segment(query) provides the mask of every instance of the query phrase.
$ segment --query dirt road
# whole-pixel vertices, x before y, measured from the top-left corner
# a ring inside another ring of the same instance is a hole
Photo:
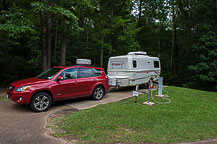
[[[87,98],[72,100],[65,101],[54,104],[47,112],[39,113],[32,112],[29,108],[23,105],[19,105],[9,100],[6,100],[0,101],[0,143],[3,144],[11,144],[15,143],[30,144],[28,143],[35,144],[50,143],[54,144],[56,143],[61,144],[59,143],[64,143],[64,141],[56,139],[54,139],[45,134],[46,130],[45,126],[44,126],[46,122],[46,117],[52,113],[52,112],[59,111],[62,109],[69,109],[71,108],[80,110],[90,108],[100,104],[104,104],[106,103],[118,101],[128,98],[132,96],[132,90],[134,89],[124,89],[117,92],[111,92],[106,95],[102,100],[98,101],[91,100]]]

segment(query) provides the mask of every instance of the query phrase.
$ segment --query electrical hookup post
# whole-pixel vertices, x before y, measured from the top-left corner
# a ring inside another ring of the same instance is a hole
[[[164,98],[165,97],[162,93],[163,89],[163,77],[161,77],[159,78],[158,87],[158,95],[155,96],[158,97]]]
[[[159,104],[170,104],[171,102],[171,100],[167,97],[169,97],[166,93],[164,96],[162,92],[163,90],[163,77],[160,77],[158,83],[158,95],[156,95],[156,97],[160,97],[164,99],[165,100],[167,100],[163,102],[157,101],[153,98],[150,84],[149,82],[148,98],[148,101],[144,102],[143,104],[150,106],[154,105],[155,103]],[[150,98],[156,103],[150,102],[150,100],[149,102]],[[167,91],[165,90],[164,90],[165,92]]]
[[[139,89],[139,85],[136,85],[136,89],[137,90],[133,91],[133,96],[135,97],[135,101],[133,102],[137,103],[139,94],[138,89]]]
[[[145,105],[152,106],[156,103],[153,102],[150,102],[150,97],[152,97],[152,93],[151,89],[153,86],[153,82],[151,81],[149,81],[148,94],[148,101],[147,101],[143,103]]]

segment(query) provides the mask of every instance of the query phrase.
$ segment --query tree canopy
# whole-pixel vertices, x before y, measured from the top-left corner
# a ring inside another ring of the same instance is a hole
[[[57,65],[74,65],[77,58],[87,58],[92,60],[93,65],[107,68],[108,57],[118,55],[124,55],[132,51],[145,51],[150,55],[160,57],[162,70],[161,74],[167,84],[217,91],[217,1],[203,0],[121,0],[58,0],[12,0],[1,0],[0,7],[0,68],[1,66],[0,76],[1,84],[6,85],[15,80],[35,76],[45,70]]]

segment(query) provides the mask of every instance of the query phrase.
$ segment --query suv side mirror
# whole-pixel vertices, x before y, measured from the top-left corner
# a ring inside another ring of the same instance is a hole
[[[62,76],[58,76],[57,81],[63,80],[65,78]]]

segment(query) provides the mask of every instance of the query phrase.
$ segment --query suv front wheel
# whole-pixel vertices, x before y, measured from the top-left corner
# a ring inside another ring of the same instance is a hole
[[[105,94],[104,88],[101,86],[97,86],[99,87],[96,87],[92,95],[92,98],[95,100],[101,100]]]
[[[49,106],[50,108],[51,102],[52,101],[50,95],[46,93],[42,92],[43,93],[39,93],[33,96],[33,98],[32,98],[30,106],[33,111],[38,112],[42,112],[48,110]]]

